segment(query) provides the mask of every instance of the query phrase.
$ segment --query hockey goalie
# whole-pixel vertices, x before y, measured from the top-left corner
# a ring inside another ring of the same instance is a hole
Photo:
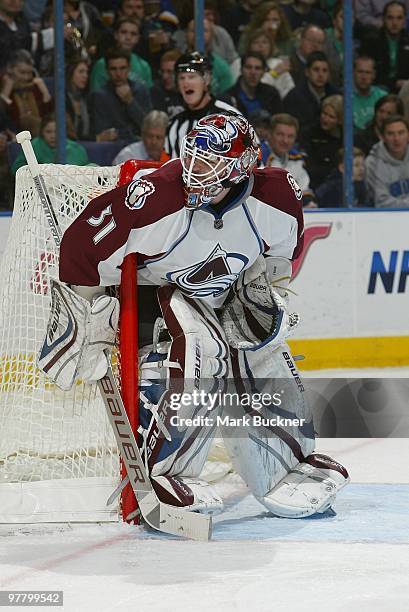
[[[327,456],[314,453],[314,433],[312,417],[303,386],[286,341],[298,324],[299,316],[288,309],[288,286],[291,276],[291,260],[301,252],[303,239],[302,193],[292,176],[281,168],[257,169],[258,145],[254,130],[243,116],[216,114],[201,118],[194,129],[184,137],[180,160],[175,158],[150,174],[137,173],[130,182],[93,199],[63,235],[60,254],[60,291],[75,313],[76,327],[72,336],[74,359],[66,363],[50,350],[43,350],[40,363],[61,386],[69,387],[77,377],[92,382],[104,376],[107,368],[106,348],[114,343],[118,308],[116,299],[105,295],[105,287],[121,283],[121,264],[128,253],[138,253],[138,283],[153,289],[154,298],[142,314],[143,341],[140,350],[140,450],[158,498],[170,505],[210,514],[222,510],[223,502],[212,486],[200,477],[215,431],[219,427],[234,467],[259,502],[277,517],[299,518],[326,511],[349,478],[345,468]]]

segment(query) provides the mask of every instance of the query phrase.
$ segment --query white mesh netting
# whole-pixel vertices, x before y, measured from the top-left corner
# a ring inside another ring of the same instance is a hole
[[[0,483],[118,475],[118,458],[113,436],[96,386],[78,384],[70,392],[63,392],[48,382],[36,367],[36,355],[43,339],[50,307],[49,288],[49,277],[57,276],[58,256],[47,222],[27,167],[23,167],[17,172],[15,207],[9,236],[4,255],[0,261]],[[116,183],[118,168],[80,167],[64,165],[42,165],[41,169],[60,225],[63,231],[83,209],[91,198],[113,187]]]

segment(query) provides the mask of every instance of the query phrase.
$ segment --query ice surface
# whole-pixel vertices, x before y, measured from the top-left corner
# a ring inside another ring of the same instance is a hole
[[[289,612],[348,611],[370,612],[409,611],[409,445],[406,439],[327,439],[318,441],[318,448],[348,465],[353,483],[340,492],[334,511],[318,518],[287,520],[274,518],[247,493],[243,486],[230,481],[220,486],[227,497],[225,512],[215,518],[214,536],[210,544],[179,540],[123,524],[8,526],[0,526],[0,589],[64,590],[64,610],[70,612],[225,611]]]

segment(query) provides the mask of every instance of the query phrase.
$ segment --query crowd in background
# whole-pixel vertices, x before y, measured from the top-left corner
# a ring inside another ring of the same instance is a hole
[[[91,163],[120,163],[130,158],[165,160],[179,155],[181,138],[201,115],[220,111],[243,113],[256,128],[261,147],[261,164],[286,168],[292,173],[304,193],[304,207],[338,207],[343,205],[343,2],[335,1],[205,0],[204,55],[196,53],[193,0],[64,0],[64,30],[66,73],[66,110],[67,140],[66,163],[85,165]],[[409,207],[409,1],[354,0],[354,82],[353,105],[354,129],[353,171],[355,206]],[[14,174],[25,162],[15,143],[15,133],[29,129],[33,137],[33,145],[40,164],[56,161],[56,122],[54,114],[54,35],[52,2],[45,0],[0,0],[0,211],[13,208]]]

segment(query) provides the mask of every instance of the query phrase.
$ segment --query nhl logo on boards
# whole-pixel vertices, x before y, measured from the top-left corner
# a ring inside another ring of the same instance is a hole
[[[302,198],[302,191],[292,175],[289,173],[287,173],[287,179],[296,196],[297,200],[301,200]]]
[[[151,182],[144,179],[138,179],[130,183],[127,189],[127,193],[125,199],[125,204],[129,209],[134,210],[141,209],[144,205],[147,197],[154,193],[155,187]]]

